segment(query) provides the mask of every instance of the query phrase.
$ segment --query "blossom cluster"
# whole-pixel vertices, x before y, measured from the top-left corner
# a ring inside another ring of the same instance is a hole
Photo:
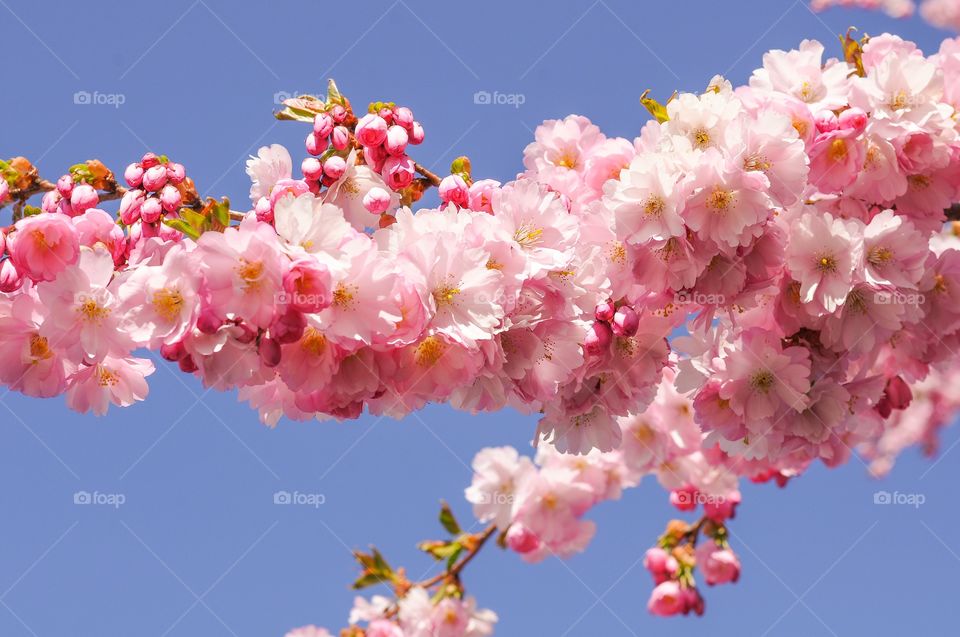
[[[833,6],[852,7],[874,10],[882,10],[892,17],[903,18],[913,15],[917,9],[917,3],[913,0],[811,0],[811,7],[818,12]],[[922,0],[919,11],[924,20],[935,26],[955,31],[960,30],[960,2],[956,0]]]

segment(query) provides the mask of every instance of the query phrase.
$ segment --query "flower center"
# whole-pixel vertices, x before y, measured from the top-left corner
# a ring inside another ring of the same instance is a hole
[[[419,366],[429,367],[433,366],[441,357],[445,350],[445,346],[443,342],[435,336],[427,336],[417,347],[414,354],[415,361]]]
[[[867,259],[870,264],[877,267],[884,265],[893,259],[893,252],[888,248],[881,246],[875,246],[868,251]]]
[[[432,295],[438,308],[442,308],[452,306],[455,304],[457,296],[461,293],[461,289],[448,284],[443,284],[434,289]]]
[[[523,247],[531,247],[537,244],[541,241],[543,230],[535,227],[528,222],[525,222],[516,230],[513,239]]]
[[[925,175],[920,174],[916,175],[911,175],[907,177],[908,185],[915,190],[923,190],[930,186],[930,178]]]
[[[44,360],[50,358],[52,355],[47,338],[43,337],[38,334],[34,334],[30,338],[29,348],[31,357],[35,359]]]
[[[703,128],[698,128],[693,131],[692,136],[694,142],[694,146],[699,149],[707,148],[711,143],[711,137],[708,131]]]
[[[169,322],[173,321],[179,316],[185,300],[176,288],[165,288],[155,292],[152,303],[156,313],[165,320]]]
[[[248,292],[257,290],[260,286],[264,270],[264,266],[262,262],[258,261],[251,261],[241,258],[240,263],[237,268],[237,273],[244,283],[244,289]]]
[[[828,156],[831,161],[836,162],[842,161],[847,157],[848,153],[847,145],[845,139],[834,139],[830,144],[828,152]]]
[[[116,386],[119,382],[119,377],[110,369],[102,365],[98,365],[96,371],[97,384],[101,387],[109,387]]]
[[[347,285],[340,283],[334,291],[333,294],[333,304],[343,309],[347,309],[352,307],[354,303],[355,295],[358,291],[358,287],[351,285]]]
[[[100,305],[96,301],[88,298],[77,307],[77,311],[80,315],[82,320],[89,322],[98,324],[109,314],[111,310]]]
[[[775,380],[773,374],[767,370],[759,370],[752,375],[749,381],[750,386],[756,391],[767,393],[773,386]]]
[[[305,331],[300,344],[303,351],[316,356],[322,355],[326,348],[327,340],[323,333],[312,327],[308,327]]]
[[[644,213],[649,216],[654,216],[659,217],[663,212],[665,208],[665,203],[662,197],[658,195],[653,195],[648,198],[644,204]]]
[[[832,255],[824,254],[817,259],[816,268],[822,273],[834,273],[837,271],[838,265],[836,258]]]
[[[719,187],[715,187],[713,191],[707,196],[706,204],[708,208],[718,213],[722,213],[727,212],[733,202],[734,197],[732,193]]]

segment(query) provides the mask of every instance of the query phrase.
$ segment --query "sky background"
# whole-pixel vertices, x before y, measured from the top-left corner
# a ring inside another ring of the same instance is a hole
[[[921,23],[843,9],[814,15],[798,0],[652,2],[572,0],[556,3],[489,0],[479,3],[401,0],[356,3],[196,1],[63,3],[0,0],[0,35],[4,44],[4,87],[0,107],[0,157],[26,155],[53,180],[78,161],[98,157],[119,173],[149,148],[183,163],[203,194],[227,195],[241,208],[249,186],[242,161],[264,143],[284,143],[299,162],[306,126],[272,120],[276,95],[321,91],[328,76],[359,106],[377,98],[409,105],[428,133],[415,158],[442,174],[459,153],[472,157],[475,176],[508,180],[522,169],[522,152],[540,121],[574,112],[588,116],[609,135],[635,136],[647,118],[637,99],[646,87],[662,99],[675,90],[700,90],[716,72],[743,84],[768,48],[795,48],[803,38],[817,38],[839,54],[835,34],[854,24],[872,34],[892,29],[932,53],[946,35]],[[462,496],[473,455],[484,446],[511,444],[527,451],[536,420],[509,412],[473,417],[436,405],[399,422],[368,417],[350,423],[290,423],[269,431],[234,394],[207,393],[196,380],[159,361],[148,402],[98,418],[71,413],[60,399],[42,401],[0,392],[0,636],[280,636],[291,627],[313,622],[336,629],[346,624],[356,567],[348,551],[374,543],[413,576],[433,574],[431,560],[414,549],[417,540],[439,536],[438,500],[449,499],[462,522],[474,520]],[[936,464],[910,450],[883,483],[871,480],[858,458],[836,471],[817,467],[785,488],[749,485],[731,532],[744,566],[740,584],[706,590],[706,617],[657,619],[645,611],[651,583],[639,560],[674,512],[653,479],[589,513],[599,531],[584,555],[528,566],[510,553],[490,550],[467,569],[468,590],[500,615],[499,636],[777,635],[800,636],[955,634],[960,608],[953,600],[960,567],[956,486],[960,481],[959,435],[950,429]],[[921,507],[874,505],[873,494],[880,489],[925,496]],[[318,507],[274,505],[273,494],[279,490],[323,495]],[[121,507],[73,504],[77,491],[123,495]],[[477,90],[522,96],[522,106],[474,104]],[[100,94],[101,104],[74,104],[77,91]]]

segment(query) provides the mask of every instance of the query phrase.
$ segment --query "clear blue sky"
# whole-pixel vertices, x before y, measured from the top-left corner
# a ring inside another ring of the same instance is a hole
[[[63,3],[0,0],[0,39],[4,46],[0,156],[27,155],[54,179],[72,163],[96,156],[118,171],[148,148],[184,163],[202,191],[244,201],[248,187],[242,160],[262,143],[283,142],[299,157],[306,128],[272,120],[274,94],[319,90],[330,75],[357,104],[384,98],[411,106],[428,131],[417,159],[439,172],[461,151],[472,156],[475,174],[507,180],[521,169],[521,152],[539,121],[575,112],[589,116],[610,135],[634,136],[646,118],[636,99],[646,87],[663,97],[675,89],[699,89],[718,71],[742,84],[768,48],[789,48],[812,36],[836,51],[835,34],[854,23],[871,34],[892,29],[933,51],[944,35],[915,20],[899,23],[878,14],[836,10],[814,17],[799,0],[644,2],[625,0],[458,3],[408,0],[337,3],[280,0],[254,5],[223,0]],[[462,498],[473,454],[483,446],[510,444],[526,449],[535,420],[510,413],[471,417],[437,406],[399,422],[365,417],[347,424],[291,424],[267,431],[233,395],[205,394],[197,381],[160,365],[147,403],[98,419],[71,414],[60,399],[43,402],[5,393],[0,406],[0,636],[132,635],[272,636],[305,622],[342,627],[354,594],[346,588],[356,571],[347,549],[375,543],[416,577],[431,566],[413,544],[436,533],[437,501],[447,498],[464,521],[473,519]],[[739,584],[708,590],[705,618],[658,620],[644,610],[651,583],[638,561],[673,513],[653,480],[593,512],[600,530],[585,555],[528,567],[513,555],[494,551],[469,567],[469,591],[500,614],[500,636],[693,635],[955,635],[960,608],[953,600],[960,569],[956,484],[960,483],[960,451],[951,451],[933,468],[915,451],[905,454],[885,484],[870,480],[858,460],[838,470],[815,469],[782,492],[772,486],[744,486],[745,501],[732,528],[745,571]],[[921,508],[873,505],[873,492],[882,489],[926,495]],[[316,508],[273,505],[276,490],[324,494],[325,503]],[[121,508],[74,505],[79,490],[124,494]],[[524,94],[522,107],[473,104],[480,90]],[[76,91],[123,94],[122,106],[73,104]],[[944,450],[960,439],[952,429],[945,434]]]

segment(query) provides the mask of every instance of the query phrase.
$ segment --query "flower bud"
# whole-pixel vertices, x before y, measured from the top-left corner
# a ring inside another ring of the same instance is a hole
[[[631,337],[637,333],[639,326],[639,317],[632,307],[625,305],[618,308],[613,318],[612,328],[615,335],[625,337]]]
[[[140,217],[143,222],[147,224],[152,224],[157,222],[163,214],[163,207],[160,201],[157,197],[148,197],[143,203],[140,208]]]
[[[281,362],[281,347],[279,342],[272,338],[266,336],[261,338],[258,347],[258,353],[263,364],[267,367],[276,367]]]
[[[172,344],[162,344],[160,348],[160,355],[166,360],[172,362],[176,362],[188,355],[182,341],[178,341]]]
[[[288,194],[291,194],[296,197],[309,192],[309,187],[303,180],[281,179],[274,186],[271,192],[270,199],[271,206],[275,206],[278,200]]]
[[[223,318],[216,313],[208,306],[202,306],[196,324],[197,329],[204,334],[215,334],[223,324]]]
[[[17,291],[22,286],[23,280],[23,276],[9,258],[0,262],[0,292],[7,293],[11,293]]]
[[[175,185],[178,185],[184,181],[185,177],[185,169],[183,165],[175,162],[169,162],[166,167],[166,172],[169,182]]]
[[[610,322],[613,318],[616,310],[614,304],[609,301],[605,301],[596,305],[595,310],[595,317],[597,321]]]
[[[384,145],[386,151],[391,155],[399,155],[403,154],[408,142],[408,134],[406,129],[398,125],[394,125],[388,129]]]
[[[382,144],[387,134],[387,123],[381,116],[374,114],[365,114],[358,122],[355,129],[355,135],[359,142],[364,146],[376,146]]]
[[[331,136],[331,143],[334,149],[339,150],[337,151],[346,149],[349,144],[350,138],[349,130],[343,126],[336,126]]]
[[[310,155],[317,156],[323,153],[328,148],[328,142],[326,138],[322,138],[318,136],[313,132],[310,132],[306,138],[305,142],[306,150]]]
[[[82,183],[74,187],[70,196],[70,202],[74,213],[78,215],[97,205],[99,201],[99,197],[95,189],[89,184]]]
[[[41,201],[41,208],[44,212],[53,213],[57,212],[59,205],[63,198],[58,191],[53,190],[45,193]]]
[[[401,190],[407,186],[413,181],[415,174],[415,168],[414,163],[407,155],[401,156],[391,156],[387,158],[383,165],[381,173],[386,183],[392,190],[396,191]]]
[[[731,582],[736,582],[739,578],[741,566],[738,558],[734,552],[728,548],[721,548],[711,540],[707,540],[696,548],[696,558],[697,566],[709,586]]]
[[[306,179],[315,181],[320,179],[323,174],[323,166],[317,158],[313,157],[306,157],[301,164],[301,170],[305,178]]]
[[[425,134],[423,127],[418,121],[414,121],[409,132],[409,144],[418,145],[423,142]]]
[[[277,317],[270,326],[270,338],[274,340],[280,345],[294,343],[298,341],[303,335],[306,325],[306,319],[304,313],[292,308]]]
[[[908,384],[898,375],[890,378],[886,385],[884,396],[889,402],[892,409],[899,410],[906,409],[910,404],[913,397],[912,392]]]
[[[121,200],[118,212],[120,219],[125,225],[129,226],[136,222],[140,217],[140,211],[145,199],[144,191],[137,189],[133,189],[126,192]]]
[[[255,329],[245,322],[240,322],[236,327],[234,338],[238,342],[242,344],[249,344],[255,341],[258,333],[256,329]]]
[[[182,202],[182,197],[180,192],[173,184],[168,184],[160,191],[160,201],[164,210],[171,213],[178,211]]]
[[[191,356],[187,355],[180,359],[179,358],[178,364],[181,371],[185,373],[193,373],[199,370],[197,365]]]
[[[345,108],[339,104],[335,104],[330,110],[330,115],[335,123],[338,124],[342,123],[347,117],[347,112]]]
[[[265,223],[272,223],[274,219],[273,212],[273,208],[270,200],[265,197],[261,197],[257,202],[255,206],[255,213],[258,220]]]
[[[837,130],[839,125],[837,116],[830,110],[820,110],[815,116],[814,122],[819,133],[828,133]]]
[[[584,344],[585,353],[592,356],[598,356],[604,353],[608,347],[612,338],[611,330],[607,323],[599,322],[594,322],[588,329]]]
[[[647,605],[650,613],[660,616],[670,616],[679,614],[685,611],[687,607],[687,596],[677,580],[668,580],[659,584],[653,589]]]
[[[57,182],[56,187],[57,190],[63,197],[68,198],[70,197],[74,187],[74,183],[71,175],[67,174],[60,177]]]
[[[126,168],[124,174],[124,178],[128,185],[133,188],[139,188],[142,182],[142,178],[145,171],[143,167],[138,163],[131,163]]]
[[[332,155],[323,163],[323,173],[328,177],[334,180],[339,179],[346,172],[347,166],[345,159],[336,155]]]
[[[866,128],[868,117],[866,113],[863,109],[856,107],[851,107],[842,112],[839,117],[839,127],[843,129],[848,129],[853,130],[857,135]]]
[[[147,169],[143,176],[142,185],[145,190],[151,192],[159,191],[167,182],[167,176],[166,167],[162,165],[156,165]]]
[[[385,149],[381,146],[365,146],[363,149],[364,162],[373,170],[379,172],[383,170],[384,163],[389,156]]]
[[[500,182],[490,179],[484,179],[473,182],[469,189],[469,208],[472,210],[492,213],[492,202],[493,194],[500,186]]]
[[[414,120],[412,110],[406,107],[398,107],[393,110],[394,118],[394,123],[408,129],[412,126]]]
[[[540,544],[540,539],[536,534],[519,523],[514,523],[510,527],[506,535],[506,543],[509,548],[514,551],[521,554],[525,554],[537,549]]]
[[[314,119],[313,127],[315,135],[321,138],[325,138],[330,135],[334,127],[334,123],[333,119],[329,114],[323,113],[318,113]]]
[[[384,106],[379,110],[377,114],[389,125],[387,126],[394,124],[393,117],[393,111],[391,108]]]
[[[151,152],[147,152],[141,157],[140,164],[145,171],[151,168],[160,164],[159,157],[155,154]]]
[[[383,214],[390,206],[391,195],[382,188],[374,186],[364,196],[362,202],[365,208],[370,212],[374,214]]]
[[[469,204],[469,190],[467,184],[460,175],[448,175],[442,179],[438,189],[439,196],[443,204],[452,203],[459,207],[467,207]]]
[[[662,548],[658,547],[654,547],[647,550],[643,562],[644,566],[651,574],[657,584],[675,577],[679,571],[679,564],[675,558]]]

